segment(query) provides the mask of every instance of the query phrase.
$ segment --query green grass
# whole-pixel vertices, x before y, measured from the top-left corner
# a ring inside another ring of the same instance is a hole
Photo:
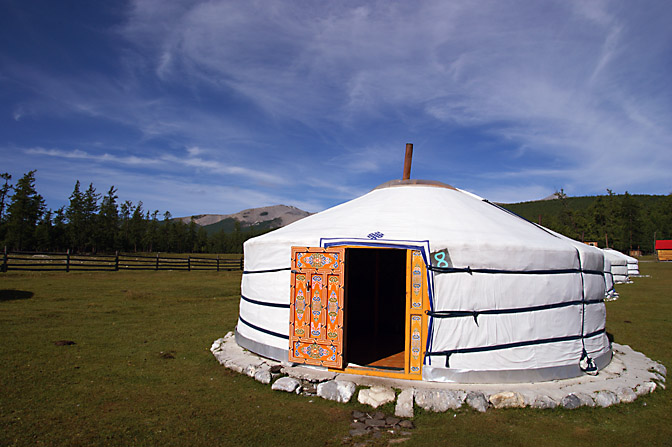
[[[0,277],[0,445],[293,445],[339,445],[348,431],[352,409],[367,409],[359,404],[342,405],[316,398],[271,391],[270,387],[219,366],[208,350],[212,342],[234,328],[237,319],[241,272],[8,273]],[[672,395],[668,390],[660,390],[635,402],[605,409],[551,410],[518,409],[489,411],[483,415],[467,408],[439,415],[416,410],[416,429],[406,445],[597,445],[670,445],[672,438]],[[622,298],[608,304],[608,329],[617,343],[626,344],[672,367],[672,263],[642,262],[639,269],[651,278],[636,278],[634,284],[616,286]],[[53,344],[62,339],[77,343],[68,347]],[[388,445],[384,439],[376,445]]]

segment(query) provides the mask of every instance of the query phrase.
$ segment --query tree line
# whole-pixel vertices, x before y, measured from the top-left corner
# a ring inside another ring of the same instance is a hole
[[[78,179],[66,205],[55,210],[47,209],[44,199],[35,188],[35,169],[23,175],[13,186],[12,177],[9,173],[0,173],[0,178],[3,183],[0,189],[0,240],[6,248],[16,251],[63,251],[70,249],[80,253],[109,253],[117,251],[132,252],[223,253],[241,253],[244,241],[270,230],[245,230],[237,223],[233,232],[221,231],[211,235],[192,220],[188,224],[173,218],[168,210],[159,217],[159,210],[144,210],[142,201],[135,203],[127,200],[119,203],[116,188],[112,185],[105,194],[98,193],[92,182],[84,191]]]
[[[568,198],[562,189],[555,194],[557,199],[553,200],[506,205],[507,208],[530,220],[576,240],[584,242],[597,242],[600,248],[610,247],[625,253],[631,250],[640,250],[644,253],[654,252],[654,240],[672,239],[672,194],[666,196],[632,195],[627,192],[619,195],[607,188],[607,194],[594,197],[582,197]]]

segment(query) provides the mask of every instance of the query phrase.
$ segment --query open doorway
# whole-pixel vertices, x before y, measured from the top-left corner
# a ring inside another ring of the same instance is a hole
[[[345,282],[346,312],[346,363],[391,370],[404,371],[406,302],[406,279],[407,253],[404,249],[348,248],[346,252],[346,278]]]

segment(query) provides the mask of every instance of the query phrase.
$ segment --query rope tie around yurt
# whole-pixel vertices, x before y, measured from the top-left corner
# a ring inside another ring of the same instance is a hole
[[[582,346],[582,353],[579,362],[579,368],[586,373],[592,375],[596,375],[598,370],[593,360],[588,353],[585,346],[585,338],[583,335],[585,331],[585,307],[586,303],[585,290],[585,283],[583,273],[581,275],[582,310],[581,330],[582,336],[581,340]],[[576,251],[580,268],[582,266],[581,258],[579,250],[574,247]]]
[[[241,295],[241,299],[250,303],[263,306],[281,308],[285,308],[289,309],[291,304],[287,303],[276,303],[272,302],[255,300],[247,297],[243,295]]]
[[[585,338],[591,338],[605,333],[607,329],[600,329],[600,330],[587,334],[579,334],[575,335],[542,339],[524,341],[487,346],[468,348],[459,348],[448,350],[431,352],[427,352],[425,356],[446,356],[445,368],[450,368],[449,364],[450,356],[454,354],[467,354],[472,353],[485,352],[529,346],[578,340]]]
[[[438,273],[467,273],[471,275],[475,273],[490,274],[509,274],[532,275],[572,274],[590,274],[603,276],[605,271],[591,270],[585,270],[580,268],[560,269],[518,270],[493,269],[479,268],[472,268],[468,266],[463,268],[447,267],[438,267],[429,265],[427,268],[432,271]]]
[[[267,273],[271,273],[283,271],[287,271],[291,270],[291,267],[287,267],[285,268],[280,268],[264,270],[248,271],[243,271],[243,274],[252,274]]]
[[[289,336],[272,331],[253,324],[248,322],[239,315],[238,317],[239,321],[252,328],[263,333],[280,338],[284,339],[289,340]]]
[[[472,317],[478,327],[478,316],[483,315],[516,314],[517,313],[531,312],[554,309],[587,304],[594,304],[604,302],[604,299],[597,299],[593,300],[578,300],[541,305],[516,308],[500,309],[472,310],[453,310],[431,311],[426,311],[426,314],[434,318],[449,318]]]

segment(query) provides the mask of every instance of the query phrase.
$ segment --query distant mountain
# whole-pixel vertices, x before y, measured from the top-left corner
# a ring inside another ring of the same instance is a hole
[[[222,230],[226,232],[231,232],[235,230],[237,222],[241,229],[250,230],[265,230],[279,228],[294,222],[312,214],[295,207],[283,205],[275,205],[264,207],[247,209],[234,214],[205,214],[175,218],[187,224],[193,219],[196,224],[205,228],[209,234],[217,233]]]

